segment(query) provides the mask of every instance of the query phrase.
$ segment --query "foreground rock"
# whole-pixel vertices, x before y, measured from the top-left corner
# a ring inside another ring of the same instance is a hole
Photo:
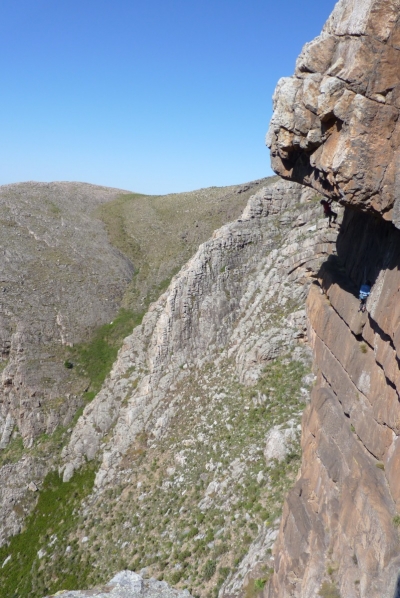
[[[397,226],[398,100],[399,85],[398,50],[400,3],[375,0],[356,2],[341,0],[336,6],[320,37],[306,46],[298,60],[295,77],[279,82],[275,97],[275,112],[269,133],[274,169],[285,177],[305,183],[346,204],[345,215],[337,242],[337,255],[328,259],[318,274],[318,284],[312,285],[307,302],[309,337],[314,353],[314,367],[317,378],[303,421],[302,442],[303,454],[301,474],[286,501],[279,535],[274,551],[274,573],[263,594],[269,598],[307,598],[318,595],[352,598],[392,598],[398,595],[398,574],[400,566],[398,457],[399,453],[400,415],[399,339],[400,233],[393,225]],[[369,279],[373,285],[365,315],[359,312],[358,290]]]
[[[139,575],[130,571],[122,571],[113,577],[105,587],[86,591],[71,591],[59,592],[56,594],[62,598],[165,598],[190,598],[190,593],[187,591],[179,591],[169,586],[166,582],[153,579],[144,579]]]

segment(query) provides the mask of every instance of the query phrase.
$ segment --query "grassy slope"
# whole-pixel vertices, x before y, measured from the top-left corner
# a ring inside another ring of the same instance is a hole
[[[241,186],[213,187],[191,192],[161,196],[146,196],[137,194],[125,195],[98,208],[97,215],[105,222],[111,243],[133,261],[136,271],[133,281],[124,297],[123,306],[138,313],[142,312],[150,302],[155,300],[168,285],[172,277],[196,251],[199,245],[210,237],[213,231],[229,221],[239,217],[250,196],[268,182],[274,181],[278,177],[272,177],[243,192],[237,193]]]
[[[104,581],[119,568],[129,568],[136,571],[148,567],[148,574],[190,590],[196,596],[216,597],[219,588],[229,573],[237,567],[263,524],[274,529],[281,510],[284,498],[299,468],[300,452],[298,439],[293,444],[291,451],[283,462],[266,463],[263,454],[266,434],[272,426],[282,424],[293,418],[297,423],[302,409],[301,388],[307,367],[287,357],[269,363],[256,386],[249,388],[240,384],[229,361],[217,369],[211,363],[177,390],[179,401],[173,421],[166,437],[159,443],[149,448],[142,437],[126,456],[126,467],[134,467],[135,472],[130,481],[108,490],[108,500],[93,505],[86,520],[81,523],[80,533],[90,537],[83,553],[97,563],[98,581]],[[203,510],[198,506],[208,485],[214,478],[223,484],[210,495],[214,505]],[[178,465],[175,457],[179,452],[185,460],[185,465]],[[232,467],[235,462],[241,473],[233,476]],[[207,473],[211,466],[217,468],[218,474]],[[224,479],[228,484],[223,490]]]

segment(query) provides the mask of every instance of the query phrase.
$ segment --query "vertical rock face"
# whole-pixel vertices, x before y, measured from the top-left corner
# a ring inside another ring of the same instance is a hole
[[[392,598],[396,595],[400,562],[398,457],[400,449],[400,379],[399,366],[400,344],[400,245],[398,196],[399,128],[398,117],[399,101],[400,2],[377,0],[339,0],[320,37],[305,46],[298,60],[294,77],[279,81],[274,98],[275,111],[267,138],[275,171],[285,177],[311,186],[345,205],[346,209],[337,244],[337,255],[328,259],[319,272],[318,282],[312,285],[307,302],[308,322],[317,378],[310,404],[304,416],[302,437],[303,457],[301,472],[295,486],[288,496],[274,553],[275,563],[274,574],[263,593],[270,598],[329,596]],[[358,312],[358,290],[369,279],[373,284],[365,313]]]
[[[280,79],[274,97],[274,112],[267,138],[274,170],[283,177],[312,186],[328,196],[342,200],[345,204],[379,212],[387,219],[400,223],[398,194],[399,170],[399,145],[400,71],[399,67],[400,45],[399,0],[340,0],[336,5],[320,36],[306,45],[298,59],[294,77]]]

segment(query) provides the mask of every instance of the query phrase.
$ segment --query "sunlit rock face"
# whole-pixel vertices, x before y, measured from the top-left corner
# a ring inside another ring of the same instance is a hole
[[[336,246],[337,252],[321,268],[307,299],[308,335],[314,352],[314,369],[317,379],[302,424],[302,466],[300,474],[286,501],[279,534],[274,549],[274,573],[264,589],[264,598],[313,598],[319,596],[350,598],[398,598],[400,594],[400,502],[398,466],[400,451],[400,329],[399,325],[400,265],[400,159],[398,118],[400,103],[400,0],[339,0],[320,36],[305,46],[297,62],[294,76],[280,80],[274,95],[274,112],[267,138],[274,170],[285,178],[308,185],[346,206]],[[365,314],[359,311],[358,291],[368,279],[373,286]]]
[[[272,167],[281,176],[313,187],[328,196],[362,209],[382,213],[385,219],[400,223],[399,158],[400,125],[399,120],[400,96],[400,0],[339,0],[319,37],[305,45],[297,61],[294,76],[279,80],[274,96],[274,112],[266,141],[271,150]]]

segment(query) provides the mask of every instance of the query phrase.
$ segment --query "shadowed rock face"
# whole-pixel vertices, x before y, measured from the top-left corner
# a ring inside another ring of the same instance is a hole
[[[340,0],[336,5],[320,36],[305,46],[297,61],[294,77],[279,80],[274,96],[274,112],[266,142],[270,148],[273,169],[281,176],[313,187],[327,196],[340,200],[346,205],[381,213],[385,218],[400,226],[399,184],[400,96],[400,43],[400,0]]]
[[[395,598],[398,594],[398,582],[400,545],[398,526],[400,512],[398,472],[400,425],[400,332],[399,328],[400,250],[400,227],[398,191],[398,148],[400,96],[399,92],[400,2],[377,0],[339,0],[320,37],[305,46],[298,60],[294,77],[280,80],[274,98],[275,111],[268,135],[273,167],[283,177],[309,185],[347,206],[337,242],[337,255],[328,259],[310,290],[307,303],[308,326],[317,380],[303,420],[302,442],[303,456],[301,473],[286,502],[279,535],[274,551],[275,563],[274,574],[264,593],[269,598],[309,598],[319,595],[352,598]],[[365,314],[358,312],[358,290],[369,279],[373,283]]]

